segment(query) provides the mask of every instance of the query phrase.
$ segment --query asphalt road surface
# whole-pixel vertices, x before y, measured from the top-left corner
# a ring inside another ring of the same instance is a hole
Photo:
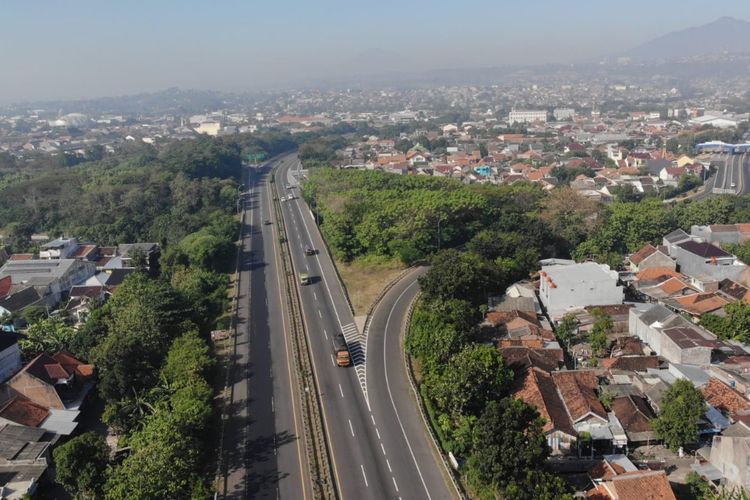
[[[741,195],[750,192],[750,185],[748,185],[748,181],[750,174],[750,154],[727,154],[721,155],[723,160],[719,165],[714,180],[711,191],[714,194],[736,194]],[[705,192],[709,192],[708,185]]]
[[[269,192],[270,164],[257,169],[249,168],[247,174],[247,190],[242,201],[245,217],[240,258],[240,290],[238,308],[238,329],[237,346],[230,375],[232,395],[225,432],[225,442],[227,468],[225,498],[288,498],[301,499],[310,498],[310,485],[304,449],[296,383],[289,337],[288,307],[282,293],[283,280],[280,275],[280,261],[275,224],[263,224],[266,219],[273,221]]]
[[[415,405],[408,392],[399,340],[394,330],[399,313],[391,316],[392,323],[388,339],[381,331],[367,341],[358,330],[331,260],[326,251],[312,213],[299,197],[298,188],[286,189],[286,185],[296,186],[296,181],[290,171],[300,165],[294,155],[283,158],[274,180],[282,196],[295,195],[294,199],[282,202],[282,209],[296,272],[307,272],[311,278],[311,284],[299,287],[316,376],[322,399],[324,422],[329,439],[335,476],[340,495],[344,499],[372,498],[437,499],[454,498],[455,494],[443,478],[442,465],[434,454]],[[333,334],[344,332],[354,361],[354,367],[343,368],[336,366],[333,353]],[[303,253],[306,244],[318,250],[315,255],[307,256]]]

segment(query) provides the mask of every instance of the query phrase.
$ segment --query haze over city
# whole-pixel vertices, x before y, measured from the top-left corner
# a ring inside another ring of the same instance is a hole
[[[95,499],[550,500],[748,500],[750,491],[750,0],[504,1],[263,1],[0,1],[0,497],[4,499]]]
[[[587,61],[628,49],[664,33],[703,24],[724,15],[750,20],[750,3],[741,0],[699,1],[634,1],[626,3],[591,1],[568,2],[546,1],[509,3],[486,1],[453,2],[393,1],[363,3],[334,0],[315,2],[148,2],[105,3],[92,1],[74,2],[30,2],[11,0],[0,5],[3,28],[0,34],[0,52],[4,65],[0,88],[0,102],[53,99],[73,99],[137,93],[172,87],[241,91],[284,86],[300,86],[325,78],[394,71],[398,72],[518,64],[561,63]]]

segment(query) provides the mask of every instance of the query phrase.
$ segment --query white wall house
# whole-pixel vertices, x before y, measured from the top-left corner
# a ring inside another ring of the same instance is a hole
[[[618,285],[618,273],[612,270],[606,265],[593,262],[587,262],[578,264],[562,266],[542,266],[539,294],[540,298],[550,316],[554,319],[561,317],[569,310],[588,306],[621,304],[624,299],[623,287]]]

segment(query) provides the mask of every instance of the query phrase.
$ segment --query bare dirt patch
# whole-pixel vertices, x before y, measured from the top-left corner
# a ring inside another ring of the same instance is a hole
[[[375,300],[386,285],[396,278],[405,268],[403,264],[397,261],[372,262],[365,260],[358,260],[348,264],[336,263],[340,274],[343,280],[356,315],[366,315],[370,306]]]

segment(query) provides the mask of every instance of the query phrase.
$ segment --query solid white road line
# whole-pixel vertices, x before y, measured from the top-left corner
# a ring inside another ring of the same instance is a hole
[[[383,348],[384,360],[383,371],[385,378],[387,391],[400,428],[407,445],[410,454],[419,476],[428,499],[432,499],[423,476],[404,428],[394,401],[389,381],[386,351],[387,341],[387,336],[391,319],[396,306],[407,292],[408,290],[419,283],[415,281],[402,291],[395,301],[387,318],[384,333]]]

